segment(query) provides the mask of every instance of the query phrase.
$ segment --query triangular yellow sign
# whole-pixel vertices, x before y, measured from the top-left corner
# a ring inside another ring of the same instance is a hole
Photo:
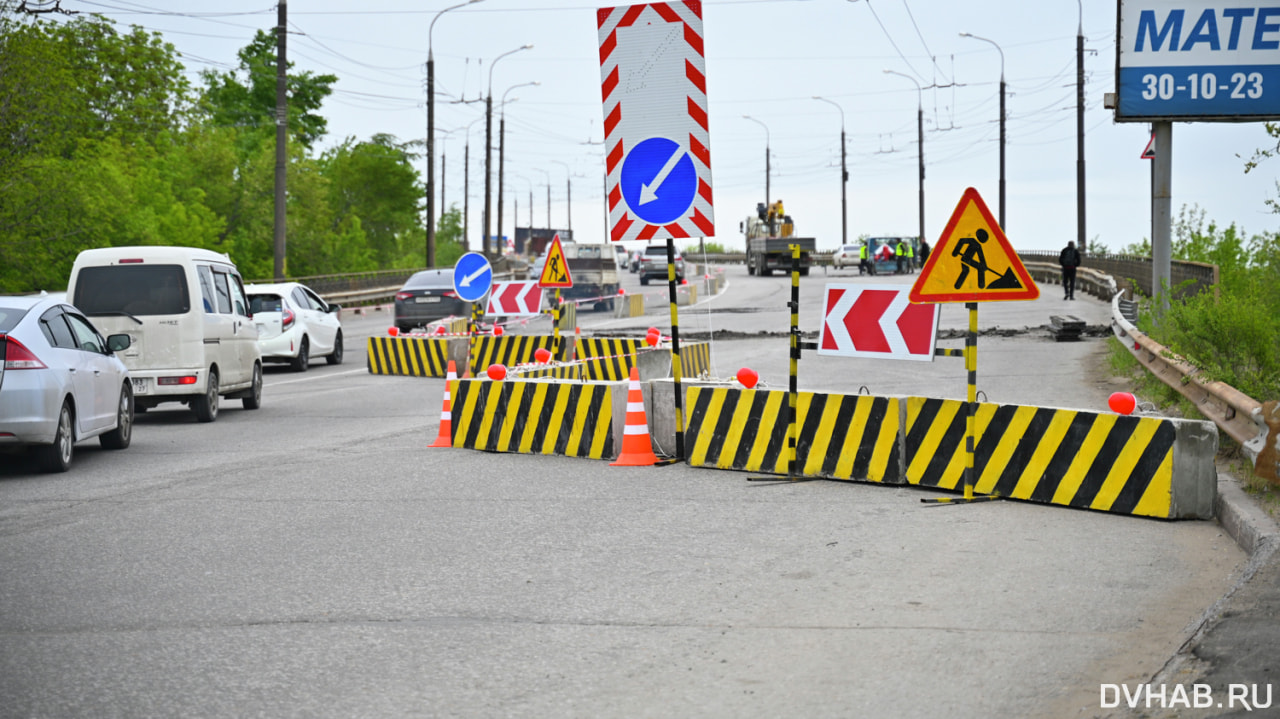
[[[967,188],[941,236],[932,250],[909,294],[909,300],[914,303],[934,303],[1033,300],[1039,298],[1039,290],[976,190]]]
[[[554,237],[552,242],[548,245],[545,262],[538,284],[542,288],[571,288],[573,283],[558,232]]]

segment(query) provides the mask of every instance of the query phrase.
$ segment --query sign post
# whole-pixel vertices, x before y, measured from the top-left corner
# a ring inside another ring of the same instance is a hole
[[[471,251],[459,258],[455,265],[453,280],[455,291],[460,298],[472,304],[472,310],[468,318],[468,357],[467,366],[469,369],[473,352],[477,325],[483,310],[479,302],[491,288],[493,280],[492,266],[483,254]]]
[[[559,234],[557,232],[547,247],[545,260],[542,272],[538,281],[538,286],[542,288],[554,288],[555,292],[552,306],[553,328],[553,353],[556,358],[560,358],[561,341],[560,330],[561,289],[574,287],[567,260],[565,257]]]
[[[976,189],[967,188],[910,291],[910,302],[918,303],[964,302],[969,313],[969,326],[964,353],[967,375],[966,460],[964,498],[942,498],[921,500],[927,503],[975,502],[999,499],[997,495],[975,496],[973,489],[975,484],[974,452],[975,436],[977,360],[978,302],[991,301],[1033,300],[1039,298],[1039,290]]]

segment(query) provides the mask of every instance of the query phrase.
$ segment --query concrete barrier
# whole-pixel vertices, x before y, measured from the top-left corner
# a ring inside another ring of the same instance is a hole
[[[615,317],[624,318],[632,318],[644,316],[646,311],[644,294],[630,294],[615,300],[614,307],[614,313]]]
[[[451,387],[453,447],[501,453],[545,454],[598,459],[614,459],[621,444],[627,403],[627,385],[620,382],[566,382],[551,380],[509,380],[494,382],[484,379],[459,380]]]
[[[467,338],[440,339],[422,335],[370,337],[367,342],[367,367],[369,374],[430,377],[446,377],[448,361],[453,359],[459,369],[465,367],[467,358]]]

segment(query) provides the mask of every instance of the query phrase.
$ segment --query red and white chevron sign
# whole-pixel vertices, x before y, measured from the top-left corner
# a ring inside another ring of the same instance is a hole
[[[605,136],[610,239],[618,241],[715,236],[701,3],[696,0],[679,0],[599,9],[597,13]]]
[[[491,316],[536,316],[541,312],[543,293],[536,280],[535,281],[494,283],[485,314]]]
[[[824,287],[823,323],[817,354],[837,356],[932,361],[938,321],[938,304],[910,304],[909,299],[910,288],[905,286],[834,283]]]

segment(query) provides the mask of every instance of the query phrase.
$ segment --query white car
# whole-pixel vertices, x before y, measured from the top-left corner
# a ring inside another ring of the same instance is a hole
[[[859,265],[860,259],[860,246],[856,245],[842,245],[833,255],[832,260],[834,268],[855,267]]]
[[[344,354],[342,330],[339,317],[340,305],[327,303],[308,287],[294,282],[246,285],[245,291],[248,296],[253,320],[258,330],[258,342],[263,362],[288,362],[294,371],[304,372],[308,369],[312,356],[324,356],[330,365],[342,364]]]

